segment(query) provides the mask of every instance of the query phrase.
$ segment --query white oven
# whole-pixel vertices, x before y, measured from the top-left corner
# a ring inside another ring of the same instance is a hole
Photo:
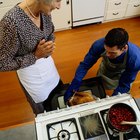
[[[106,113],[113,104],[118,103],[123,103],[127,104],[133,108],[137,115],[137,120],[140,121],[140,112],[134,99],[128,94],[124,94],[115,96],[111,97],[107,97],[102,99],[97,98],[97,100],[92,102],[87,103],[71,107],[68,107],[45,113],[38,115],[35,120],[36,121],[36,125],[37,135],[38,140],[118,140],[118,134],[111,131],[106,124]],[[140,125],[137,125],[133,131],[129,133],[124,134],[125,137],[129,140],[139,140],[140,138]]]
[[[81,25],[89,24],[91,23],[102,22],[104,17],[105,6],[106,0],[72,0],[72,25],[73,27]]]

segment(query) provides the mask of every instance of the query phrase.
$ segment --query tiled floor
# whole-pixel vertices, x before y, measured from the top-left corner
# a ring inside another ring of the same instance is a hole
[[[0,140],[37,140],[36,138],[35,125],[33,124],[29,124],[27,125],[18,127],[6,130],[0,131]]]

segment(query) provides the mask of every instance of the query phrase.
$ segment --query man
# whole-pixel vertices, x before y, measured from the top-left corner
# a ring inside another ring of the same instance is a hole
[[[81,84],[82,80],[88,71],[97,61],[101,56],[103,58],[98,71],[97,76],[101,76],[103,80],[103,82],[105,89],[113,89],[114,91],[112,95],[116,95],[119,93],[125,93],[129,92],[131,84],[135,79],[137,74],[140,69],[140,48],[137,46],[129,42],[128,41],[129,36],[125,29],[119,28],[115,28],[111,30],[110,30],[105,37],[98,40],[94,42],[85,57],[83,61],[79,65],[76,71],[75,76],[65,94],[64,97],[65,102],[67,102],[73,94],[74,92],[78,90]]]

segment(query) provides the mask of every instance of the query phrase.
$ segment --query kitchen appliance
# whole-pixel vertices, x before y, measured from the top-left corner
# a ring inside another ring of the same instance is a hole
[[[91,102],[78,105],[70,107],[68,106],[65,108],[59,109],[49,112],[45,112],[41,114],[38,115],[35,120],[36,124],[36,126],[37,136],[38,140],[119,140],[119,135],[118,133],[113,131],[108,127],[107,120],[106,120],[109,109],[113,104],[119,103],[123,103],[128,105],[132,107],[135,112],[137,117],[137,121],[140,121],[140,112],[134,99],[128,94],[121,94],[119,95],[110,97],[108,96],[105,98],[99,99],[101,98],[96,98],[96,100]],[[140,140],[140,125],[138,125],[134,127],[133,131],[132,131],[128,133],[123,133],[124,140]]]
[[[77,26],[82,25],[93,23],[102,22],[104,17],[104,13],[106,0],[72,0],[72,25],[73,27]]]
[[[88,78],[90,79],[83,80],[79,89],[79,91],[86,91],[91,92],[94,97],[99,98],[104,98],[106,97],[105,90],[103,86],[102,79],[99,75],[98,77]],[[56,110],[58,106],[60,108],[64,108],[67,106],[64,103],[64,98],[63,100],[64,94],[68,88],[69,86],[69,84],[66,84],[62,86],[56,94],[54,98],[52,99],[51,106],[52,109],[55,110]]]

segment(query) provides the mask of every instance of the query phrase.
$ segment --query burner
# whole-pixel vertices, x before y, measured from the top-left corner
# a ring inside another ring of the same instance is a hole
[[[47,131],[49,140],[80,140],[80,138],[76,122],[75,118],[71,118],[71,119],[61,121],[49,124],[45,127],[47,127]]]
[[[61,130],[58,134],[57,138],[59,139],[57,140],[70,140],[70,133],[66,130]]]
[[[104,140],[105,140],[107,139],[105,133],[104,129],[103,127],[98,113],[94,114],[93,114],[85,116],[79,118],[79,121],[82,129],[83,135],[86,140],[90,138],[94,138],[92,137],[96,138],[99,137],[97,138],[101,137],[100,138],[104,136]]]
[[[119,133],[110,129],[108,125],[106,120],[107,118],[108,109],[106,110],[104,110],[100,112],[105,126],[110,139],[111,140],[118,140],[119,138]],[[137,128],[138,127],[134,127],[133,131],[124,133],[124,140],[129,140],[135,138],[135,140],[139,140],[140,138],[140,134]]]

